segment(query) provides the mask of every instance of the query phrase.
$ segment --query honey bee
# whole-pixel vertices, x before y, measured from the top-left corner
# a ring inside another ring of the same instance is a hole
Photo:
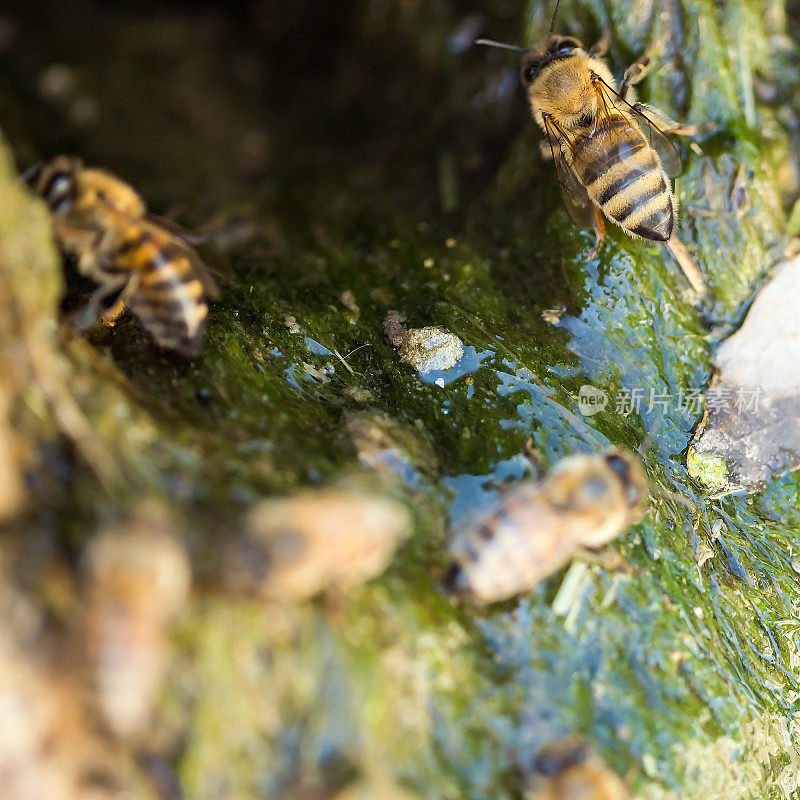
[[[500,601],[530,589],[569,561],[582,548],[597,548],[607,543],[640,518],[647,493],[647,481],[640,462],[630,453],[611,451],[600,455],[576,455],[563,459],[544,480],[524,482],[507,493],[496,506],[467,524],[453,536],[450,547],[453,559],[445,581],[449,589],[481,603]]]
[[[3,723],[0,727],[0,784],[2,800],[28,800],[32,798],[95,798],[98,786],[104,786],[103,798],[121,798],[124,793],[114,791],[115,777],[123,767],[105,740],[97,735],[83,708],[81,688],[71,672],[71,659],[54,632],[39,624],[37,614],[29,600],[0,578],[0,613],[4,621],[0,634],[0,705]],[[26,609],[29,615],[21,622],[20,609]]]
[[[395,501],[342,489],[332,489],[304,492],[292,497],[265,500],[253,508],[245,524],[246,533],[228,554],[226,570],[227,580],[232,589],[279,600],[301,600],[309,598],[330,587],[345,588],[368,580],[383,572],[400,544],[410,531],[411,519],[405,507]]]
[[[52,214],[56,238],[65,254],[74,259],[79,273],[99,285],[85,309],[74,321],[79,328],[89,327],[100,315],[107,324],[113,324],[127,306],[137,316],[159,345],[187,356],[195,356],[203,344],[208,313],[208,300],[220,296],[215,282],[192,247],[184,240],[148,215],[144,201],[134,189],[112,174],[100,169],[84,167],[79,158],[60,156],[49,162],[36,164],[23,177],[33,190],[45,200]]]
[[[156,510],[144,510],[132,523],[105,529],[89,543],[85,561],[86,583],[85,648],[91,670],[94,699],[99,712],[112,732],[123,738],[137,738],[145,730],[167,663],[167,624],[186,599],[189,591],[190,571],[186,552],[168,533],[168,520]]]
[[[596,756],[592,755],[585,744],[570,740],[544,749],[537,757],[533,767],[538,779],[531,793],[526,795],[527,800],[629,800],[630,794],[623,781]]]
[[[598,254],[605,236],[604,215],[631,237],[667,243],[697,291],[703,290],[701,275],[674,234],[677,206],[670,182],[680,171],[680,156],[664,133],[691,134],[698,130],[697,126],[681,126],[653,108],[637,102],[634,87],[645,75],[649,59],[646,54],[627,69],[619,87],[603,57],[608,46],[603,40],[587,51],[575,37],[552,34],[558,9],[557,3],[548,38],[541,50],[528,50],[487,40],[476,42],[523,52],[520,73],[534,119],[548,138],[549,156],[553,159],[561,194],[572,219],[582,228],[595,227],[598,239],[590,258]]]

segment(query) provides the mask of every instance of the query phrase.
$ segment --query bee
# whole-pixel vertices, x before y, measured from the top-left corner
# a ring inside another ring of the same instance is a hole
[[[450,546],[452,561],[446,579],[448,589],[482,603],[500,601],[531,589],[574,557],[581,548],[596,548],[608,543],[641,517],[647,492],[647,481],[640,462],[630,453],[611,451],[600,455],[576,455],[563,459],[544,480],[533,480],[522,483],[510,491],[489,511],[469,522],[453,536]]]
[[[664,133],[690,134],[698,130],[697,126],[681,126],[653,108],[637,102],[634,86],[644,77],[650,59],[645,55],[627,69],[619,87],[604,59],[607,45],[603,40],[587,51],[575,37],[552,34],[558,9],[558,2],[547,40],[541,49],[529,50],[482,39],[476,42],[523,52],[519,76],[526,91],[533,118],[546,135],[563,200],[572,219],[581,228],[595,227],[598,242],[589,257],[597,256],[605,236],[604,216],[632,237],[668,244],[697,291],[703,288],[699,271],[674,235],[678,207],[669,181],[680,172],[680,157],[673,144]]]
[[[623,781],[597,757],[591,754],[586,744],[569,740],[546,748],[537,757],[533,767],[538,779],[532,792],[526,795],[527,800],[629,800],[630,794]]]
[[[0,782],[3,800],[28,800],[32,798],[96,798],[99,785],[108,791],[101,796],[108,798],[124,796],[112,790],[122,766],[113,750],[96,732],[85,714],[80,687],[71,670],[72,660],[59,637],[45,627],[28,599],[1,579],[0,588],[3,624],[0,634],[0,701],[3,723],[0,727]],[[28,609],[29,615],[23,622],[18,618],[20,609]]]
[[[113,733],[124,738],[135,739],[145,730],[168,662],[167,629],[169,621],[187,599],[190,585],[190,570],[185,550],[168,533],[168,521],[156,509],[143,512],[130,523],[104,529],[89,543],[85,557],[86,595],[85,626],[85,652],[90,667],[95,704],[102,718]]]
[[[52,214],[55,235],[64,254],[74,259],[78,272],[98,285],[87,306],[75,321],[78,327],[87,328],[101,316],[106,324],[113,324],[127,306],[139,318],[159,346],[190,356],[197,355],[203,343],[208,315],[208,300],[220,296],[215,282],[191,245],[148,214],[144,201],[133,188],[109,172],[94,168],[86,168],[77,157],[59,156],[49,162],[35,164],[23,177],[30,187],[45,200]]]
[[[369,580],[384,571],[399,545],[410,531],[411,519],[405,507],[394,501],[341,489],[332,489],[304,492],[292,497],[268,499],[255,506],[245,522],[245,535],[228,554],[226,569],[227,580],[232,589],[279,600],[305,600],[330,587],[347,587]]]

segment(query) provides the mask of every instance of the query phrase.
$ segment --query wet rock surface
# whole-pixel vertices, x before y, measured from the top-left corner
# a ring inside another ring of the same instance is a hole
[[[800,290],[800,260],[796,258],[777,266],[756,296],[741,327],[718,347],[713,360],[716,372],[706,395],[707,412],[694,438],[688,456],[691,474],[712,491],[760,490],[773,478],[800,465],[800,375],[797,368],[800,358],[800,322],[795,301]]]

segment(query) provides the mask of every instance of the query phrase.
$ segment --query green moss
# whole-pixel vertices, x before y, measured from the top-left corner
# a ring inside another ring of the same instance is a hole
[[[694,448],[690,448],[687,454],[687,467],[690,476],[699,481],[703,486],[713,490],[718,490],[727,486],[728,471],[724,459],[718,456],[699,454]]]

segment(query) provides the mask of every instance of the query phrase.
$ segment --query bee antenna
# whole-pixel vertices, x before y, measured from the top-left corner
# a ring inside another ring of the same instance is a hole
[[[548,36],[552,34],[554,29],[557,16],[561,0],[557,0],[550,27]]]
[[[486,39],[476,39],[473,44],[491,46],[514,51],[519,52],[526,52],[525,48],[508,44]]]
[[[42,159],[35,163],[26,170],[20,177],[22,181],[33,188],[38,181],[45,163]]]

